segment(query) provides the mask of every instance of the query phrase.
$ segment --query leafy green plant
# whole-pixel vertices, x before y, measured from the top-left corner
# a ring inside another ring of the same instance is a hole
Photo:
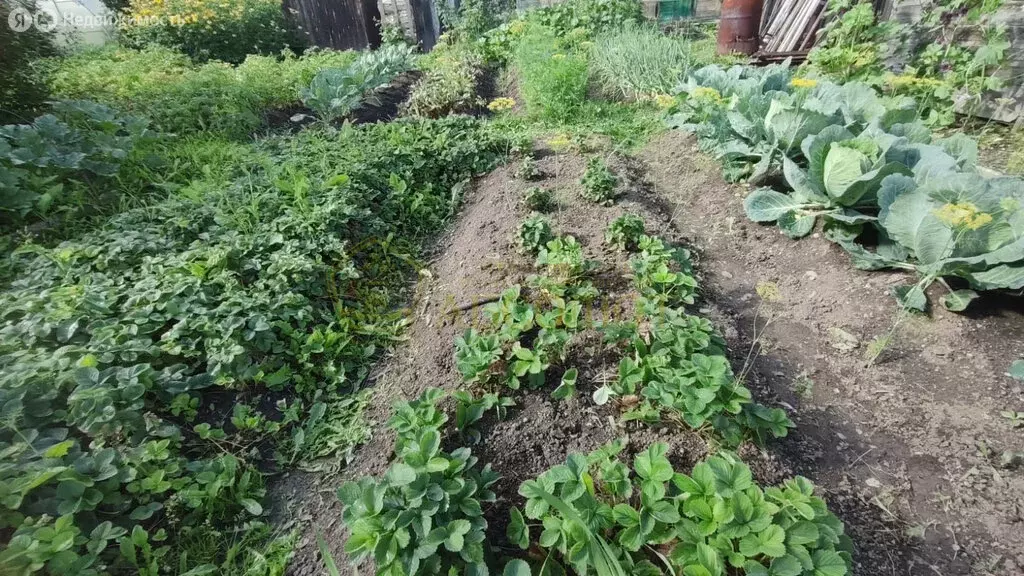
[[[376,574],[448,574],[452,571],[486,570],[484,535],[487,525],[480,505],[497,499],[489,487],[499,478],[487,465],[477,470],[477,460],[466,447],[448,453],[442,450],[439,428],[448,418],[444,417],[434,421],[400,429],[396,453],[398,459],[380,479],[363,478],[357,482],[346,482],[338,491],[338,497],[344,505],[343,519],[351,532],[345,544],[345,552],[357,563],[370,556],[376,561]],[[436,392],[420,400],[427,404],[434,404],[440,397]]]
[[[474,50],[464,45],[440,44],[427,56],[429,64],[420,61],[420,68],[425,70],[424,76],[413,85],[408,100],[401,106],[405,113],[417,116],[435,118],[450,114],[474,112],[482,107],[483,101],[477,94],[478,83],[483,70],[483,58]]]
[[[611,205],[618,194],[616,190],[619,180],[601,157],[593,157],[588,160],[586,168],[580,182],[581,189],[580,194],[586,199],[602,205]]]
[[[455,426],[461,437],[469,444],[474,445],[480,443],[482,433],[473,426],[481,420],[487,411],[494,410],[499,419],[503,419],[509,407],[515,406],[515,402],[512,398],[501,396],[495,393],[485,393],[478,397],[474,396],[470,391],[459,390],[452,393],[452,397],[456,400],[456,407]]]
[[[547,218],[540,214],[533,214],[522,222],[519,229],[519,241],[521,249],[525,252],[534,255],[539,254],[546,244],[554,239],[550,223]]]
[[[596,37],[590,53],[591,68],[597,81],[609,92],[627,99],[640,99],[669,94],[673,91],[695,65],[710,62],[699,62],[691,39],[665,34],[656,27],[648,24],[628,24],[621,28],[608,31]]]
[[[528,113],[533,116],[557,122],[567,122],[579,113],[585,102],[588,77],[588,67],[585,55],[559,47],[556,37],[548,30],[534,26],[521,41],[515,55],[514,61],[520,90]]]
[[[609,225],[604,238],[605,243],[619,250],[630,251],[637,249],[642,238],[645,234],[644,220],[640,217],[632,214],[626,214],[617,218]]]
[[[121,28],[122,40],[129,46],[140,47],[155,44],[182,51],[196,61],[219,60],[235,64],[242,62],[250,54],[275,54],[287,48],[297,49],[302,44],[295,25],[282,9],[280,3],[274,0],[229,0],[199,4],[185,0],[130,0],[127,12],[129,24]]]
[[[975,290],[1018,289],[1024,287],[1024,243],[1021,239],[1024,232],[1024,189],[1017,178],[980,179],[974,175],[947,173],[923,180],[897,175],[884,179],[878,195],[880,209],[877,224],[886,239],[873,253],[848,239],[840,242],[851,254],[855,266],[865,269],[897,268],[915,271],[921,279],[911,286],[899,287],[894,292],[904,308],[924,311],[927,305],[926,290],[936,280],[945,284],[944,277],[958,277],[966,280],[972,289],[953,290],[946,284],[948,292],[940,301],[948,309],[961,312],[978,296]]]
[[[693,276],[689,253],[685,249],[666,246],[660,238],[641,235],[637,243],[638,254],[630,260],[635,286],[643,297],[655,304],[673,308],[693,303],[696,294],[697,284]]]
[[[129,116],[121,116],[106,106],[86,101],[54,102],[53,113],[38,117],[31,124],[0,126],[0,187],[0,223],[19,223],[28,215],[44,216],[55,210],[76,210],[74,195],[83,195],[78,204],[96,203],[88,194],[92,180],[110,179],[117,174],[122,164],[138,145],[153,141],[156,137],[145,120]]]
[[[722,575],[736,571],[748,575],[813,573],[840,576],[852,573],[852,545],[841,523],[814,492],[813,484],[801,477],[786,481],[782,486],[763,489],[753,481],[750,469],[733,454],[724,451],[696,465],[689,476],[675,472],[667,456],[669,446],[658,442],[636,455],[630,468],[617,458],[625,444],[619,440],[586,456],[573,453],[566,462],[521,485],[519,492],[526,500],[524,512],[512,508],[507,534],[512,543],[524,549],[534,542],[547,551],[544,566],[559,566],[562,561],[578,574],[666,574]],[[534,528],[542,528],[537,541],[532,538]]]
[[[433,121],[406,120],[334,130],[307,129],[298,134],[265,139],[259,153],[206,157],[231,159],[239,165],[192,174],[195,183],[144,208],[130,209],[52,248],[28,243],[9,257],[11,275],[0,292],[0,397],[6,408],[0,433],[0,517],[13,536],[2,562],[20,572],[76,573],[103,565],[111,572],[143,572],[155,566],[202,571],[248,555],[218,545],[262,515],[262,469],[299,461],[301,457],[348,450],[366,435],[358,400],[346,404],[342,398],[360,387],[374,359],[400,335],[399,293],[417,267],[408,264],[423,239],[439,230],[452,213],[460,183],[493,167],[508,146],[504,138],[471,118],[454,117]],[[210,409],[238,404],[238,412]]]
[[[547,242],[539,252],[535,266],[546,269],[546,274],[560,284],[568,284],[575,283],[596,268],[597,263],[584,257],[582,247],[574,237],[569,235],[563,235]]]
[[[532,187],[527,189],[524,195],[524,204],[530,210],[538,212],[550,212],[555,206],[554,196],[551,190],[540,187]]]
[[[413,51],[412,46],[386,45],[375,51],[366,52],[345,69],[324,69],[315,75],[308,88],[303,89],[301,94],[303,103],[315,111],[320,118],[330,121],[346,116],[363,103],[376,103],[376,90],[389,83],[399,74],[407,70],[412,65]]]
[[[534,159],[529,156],[525,156],[517,168],[515,174],[516,177],[523,180],[530,181],[536,180],[542,178],[544,175]]]
[[[762,443],[769,436],[784,437],[793,425],[781,409],[770,409],[752,402],[750,392],[736,379],[724,354],[724,344],[707,320],[670,309],[666,309],[652,319],[650,335],[646,337],[635,334],[630,343],[630,354],[621,360],[616,381],[595,391],[594,400],[604,404],[611,397],[639,399],[642,403],[624,414],[626,420],[658,421],[663,413],[696,429],[711,426],[731,445],[737,445],[748,436]]]

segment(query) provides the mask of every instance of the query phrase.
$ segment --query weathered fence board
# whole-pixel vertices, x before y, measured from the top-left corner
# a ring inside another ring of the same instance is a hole
[[[375,21],[381,19],[376,0],[284,0],[284,8],[294,16],[301,31],[310,45],[340,49],[364,49],[370,46],[377,46],[380,42],[380,35]]]

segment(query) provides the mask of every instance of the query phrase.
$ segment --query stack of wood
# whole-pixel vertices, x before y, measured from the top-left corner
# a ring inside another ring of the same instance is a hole
[[[818,33],[824,22],[827,0],[766,0],[762,18],[760,31],[761,43],[758,55],[764,60],[779,60],[787,58],[798,60],[804,58],[817,41]]]

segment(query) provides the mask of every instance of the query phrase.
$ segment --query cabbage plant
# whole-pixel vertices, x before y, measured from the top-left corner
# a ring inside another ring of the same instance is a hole
[[[947,173],[941,177],[926,177],[921,184],[914,178],[896,174],[885,178],[878,193],[879,213],[877,223],[882,241],[873,253],[848,239],[840,242],[851,254],[855,266],[862,269],[896,268],[914,271],[920,276],[915,284],[896,288],[896,295],[904,307],[923,311],[927,306],[926,289],[937,280],[949,291],[940,300],[948,310],[963,311],[977,296],[976,290],[1011,289],[1019,291],[1024,285],[1024,179],[1003,177],[986,180],[972,173]],[[949,276],[965,280],[971,288],[954,290],[946,281]]]

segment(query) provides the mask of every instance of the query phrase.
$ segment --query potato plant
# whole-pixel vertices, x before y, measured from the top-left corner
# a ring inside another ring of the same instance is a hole
[[[824,501],[814,494],[814,486],[801,476],[765,490],[753,480],[750,469],[731,453],[721,452],[696,465],[689,476],[675,471],[667,456],[668,445],[657,442],[635,456],[631,467],[618,458],[625,445],[620,439],[588,455],[571,454],[565,462],[520,485],[519,494],[525,498],[525,509],[512,508],[506,536],[523,550],[536,543],[547,557],[536,562],[556,571],[571,568],[575,573],[716,576],[737,573],[749,576],[814,574],[824,576],[842,576],[852,573],[852,545],[841,522],[828,509]]]

